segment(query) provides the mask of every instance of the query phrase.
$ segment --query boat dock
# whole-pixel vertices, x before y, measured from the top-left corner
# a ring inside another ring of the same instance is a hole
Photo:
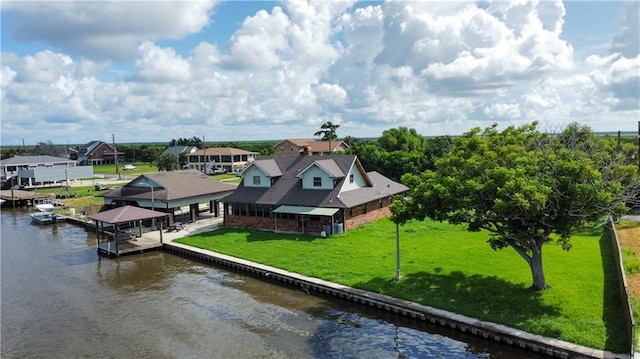
[[[157,240],[142,236],[143,237],[134,237],[120,238],[119,237],[117,247],[113,239],[108,241],[99,243],[98,246],[98,254],[109,257],[115,257],[130,254],[142,253],[144,252],[161,249],[164,245],[158,240]]]
[[[0,190],[0,199],[10,203],[9,205],[12,207],[30,205],[36,200],[46,199],[51,198],[51,194],[45,193],[40,193],[33,191],[12,189],[8,190]]]

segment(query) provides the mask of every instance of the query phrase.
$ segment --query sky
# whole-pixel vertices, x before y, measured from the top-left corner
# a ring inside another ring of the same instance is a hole
[[[121,143],[166,142],[180,138],[202,137],[208,142],[278,140],[289,138],[311,138],[324,122],[339,124],[338,137],[377,138],[387,129],[409,127],[426,136],[455,135],[497,123],[500,128],[539,121],[539,130],[555,132],[576,121],[596,131],[637,131],[640,118],[640,1],[369,1],[314,0],[266,1],[1,1],[1,146],[44,143],[83,144],[96,140]]]

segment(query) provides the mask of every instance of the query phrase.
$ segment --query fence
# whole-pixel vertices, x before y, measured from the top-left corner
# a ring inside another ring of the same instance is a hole
[[[620,293],[622,300],[622,309],[627,331],[627,335],[630,340],[629,354],[631,358],[634,358],[635,346],[635,324],[629,294],[622,257],[622,253],[619,242],[613,219],[610,216],[608,222],[612,235],[613,255],[617,274],[620,285]]]

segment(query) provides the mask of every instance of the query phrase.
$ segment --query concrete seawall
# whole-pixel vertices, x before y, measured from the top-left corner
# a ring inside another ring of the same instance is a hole
[[[316,293],[340,298],[371,307],[439,325],[499,342],[557,358],[629,358],[629,355],[617,354],[586,347],[563,341],[532,334],[497,324],[483,321],[411,302],[326,281],[316,278],[306,277],[298,274],[214,252],[171,242],[163,244],[165,251],[207,263],[228,268],[270,281],[278,282],[288,285],[298,287],[310,294]]]

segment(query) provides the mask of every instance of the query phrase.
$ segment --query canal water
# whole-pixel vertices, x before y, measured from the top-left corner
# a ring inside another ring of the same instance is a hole
[[[75,225],[64,223],[42,226],[32,224],[26,209],[5,209],[1,210],[0,254],[1,358],[8,358],[378,358],[543,358],[489,341],[407,319],[401,319],[336,299],[315,297],[302,292],[162,252],[152,252],[112,259],[97,256],[95,234]]]

